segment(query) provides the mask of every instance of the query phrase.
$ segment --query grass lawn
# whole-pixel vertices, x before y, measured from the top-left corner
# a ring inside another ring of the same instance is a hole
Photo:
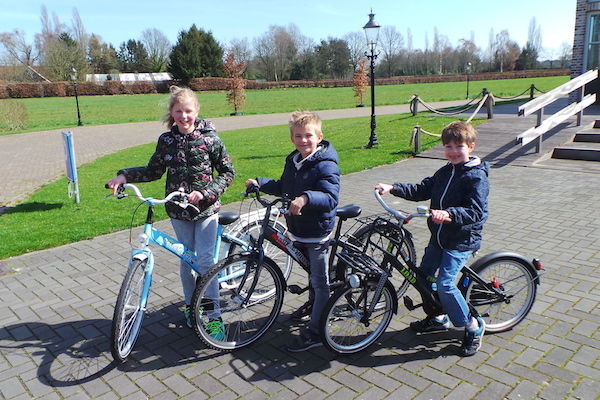
[[[154,143],[124,150],[101,158],[78,169],[81,204],[75,204],[67,196],[67,180],[63,178],[38,190],[26,201],[10,209],[0,217],[0,259],[32,251],[56,246],[127,228],[130,223],[133,211],[140,203],[132,197],[118,201],[114,198],[104,199],[104,195],[108,192],[104,187],[105,182],[120,168],[146,164],[155,147]],[[427,131],[440,133],[443,126],[456,118],[413,116],[407,114],[378,116],[378,138],[381,145],[369,150],[361,148],[368,140],[369,117],[324,121],[323,128],[325,138],[333,143],[340,156],[340,168],[343,174],[359,171],[394,162],[413,154],[410,139],[412,129],[417,123]],[[224,203],[239,201],[245,180],[250,177],[263,176],[276,178],[280,176],[285,158],[293,149],[287,126],[277,126],[224,132],[220,133],[233,159],[237,174],[233,184],[222,198]],[[164,194],[164,180],[140,184],[145,195],[162,198]],[[423,135],[423,150],[438,143],[439,139]],[[139,225],[143,223],[145,212],[139,211],[133,224]],[[166,218],[163,207],[157,207],[157,219]],[[372,187],[364,187],[367,192]]]
[[[342,88],[301,88],[254,90],[246,90],[247,101],[242,110],[245,114],[256,114],[290,112],[300,109],[316,110],[350,108],[355,106],[357,102],[350,87]],[[166,108],[167,94],[147,94],[141,95],[91,96],[80,96],[79,100],[82,122],[86,125],[95,125],[150,121],[155,121],[161,118]],[[77,121],[75,102],[73,97],[54,98],[36,98],[15,100],[25,105],[27,113],[27,128],[19,131],[10,131],[0,125],[0,135],[74,127]],[[406,104],[413,94],[418,94],[426,102],[464,99],[466,94],[466,82],[446,82],[442,83],[395,85],[379,85],[376,90],[376,105]],[[471,81],[470,86],[471,97],[486,88],[496,95],[506,97],[513,96],[521,93],[534,84],[541,90],[547,91],[568,81],[568,76],[556,77],[530,78],[487,81]],[[225,92],[212,92],[198,92],[202,117],[228,116],[232,109],[226,101]],[[368,92],[364,99],[366,104],[371,100]]]

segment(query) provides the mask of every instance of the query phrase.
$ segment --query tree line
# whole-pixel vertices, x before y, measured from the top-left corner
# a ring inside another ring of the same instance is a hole
[[[226,44],[220,43],[211,33],[195,25],[181,31],[173,45],[160,30],[153,28],[145,29],[138,39],[130,38],[116,47],[103,41],[100,35],[94,33],[88,34],[75,7],[70,27],[60,21],[55,15],[50,16],[45,6],[41,6],[41,32],[35,35],[34,43],[27,43],[24,32],[18,29],[0,34],[0,46],[4,51],[0,64],[19,66],[11,80],[45,79],[50,80],[68,80],[73,67],[82,77],[84,73],[111,74],[122,72],[170,72],[174,78],[187,82],[193,77],[224,76],[224,60],[229,56],[234,57],[236,62],[245,66],[244,76],[249,79],[262,79],[270,81],[290,80],[342,79],[351,78],[365,57],[367,48],[363,32],[351,32],[339,37],[328,37],[317,42],[301,33],[299,28],[293,24],[286,26],[271,25],[266,32],[250,41],[246,39],[234,39]],[[542,49],[541,28],[532,17],[529,26],[528,39],[523,49],[511,38],[507,29],[497,33],[490,29],[488,47],[482,50],[475,43],[474,37],[460,39],[457,45],[452,45],[447,37],[434,28],[431,45],[427,36],[424,49],[414,48],[410,27],[404,35],[393,26],[381,27],[377,49],[376,77],[388,77],[406,75],[455,74],[533,69],[541,67],[567,68],[570,63],[571,47],[565,42],[558,53]],[[543,66],[539,60],[543,57],[548,60]]]

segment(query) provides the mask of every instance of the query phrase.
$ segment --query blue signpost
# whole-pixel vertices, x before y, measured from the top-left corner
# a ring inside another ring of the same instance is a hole
[[[69,197],[75,196],[75,202],[78,203],[80,202],[79,193],[77,171],[73,138],[73,135],[71,131],[63,131],[62,133],[65,152],[66,168],[67,177],[69,181],[68,186],[68,193]]]

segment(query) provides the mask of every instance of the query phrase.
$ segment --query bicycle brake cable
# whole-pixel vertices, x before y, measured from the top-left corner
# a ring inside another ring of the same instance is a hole
[[[129,243],[131,247],[132,245],[132,233],[134,218],[140,206],[146,203],[140,202],[136,207],[133,212],[132,217],[130,222],[129,237]]]

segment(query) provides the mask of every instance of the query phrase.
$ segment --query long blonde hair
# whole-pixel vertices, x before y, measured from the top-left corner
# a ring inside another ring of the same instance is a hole
[[[169,88],[171,94],[168,100],[168,105],[167,112],[163,118],[163,122],[165,122],[170,130],[175,123],[175,121],[171,115],[171,111],[175,104],[181,103],[187,101],[191,101],[193,105],[200,112],[200,105],[197,98],[195,94],[191,89],[187,88],[182,88],[174,85]]]

